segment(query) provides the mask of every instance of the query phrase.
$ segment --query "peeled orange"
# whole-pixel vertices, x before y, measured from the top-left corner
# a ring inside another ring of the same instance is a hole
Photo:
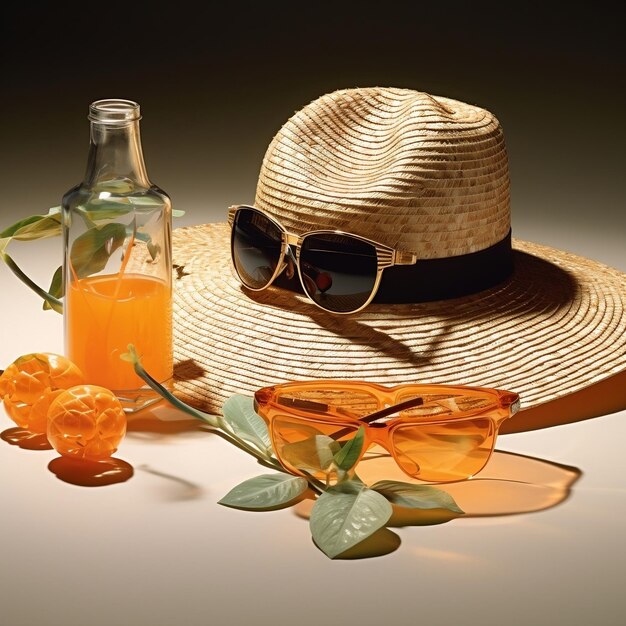
[[[22,356],[9,365],[0,378],[0,397],[9,416],[18,426],[34,433],[46,433],[48,408],[54,399],[66,389],[84,382],[83,373],[70,360],[60,355],[48,353],[35,353]]]
[[[62,455],[96,461],[108,458],[115,452],[126,431],[126,416],[120,402],[112,392],[105,388],[92,385],[79,385],[62,392],[55,399],[48,411],[48,427],[47,434],[50,444]]]

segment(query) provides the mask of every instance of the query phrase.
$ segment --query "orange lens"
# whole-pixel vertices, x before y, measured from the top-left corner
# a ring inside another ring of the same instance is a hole
[[[272,435],[274,449],[279,460],[288,470],[298,474],[309,474],[321,480],[332,480],[337,475],[337,466],[335,462],[335,457],[345,443],[351,440],[358,430],[358,425],[333,423],[320,420],[311,420],[298,418],[285,415],[277,415],[273,421]]]
[[[475,418],[429,424],[409,424],[401,425],[394,430],[392,436],[392,451],[400,467],[408,474],[421,480],[437,482],[447,482],[466,479],[480,471],[488,461],[494,446],[496,431],[492,420],[485,417]]]

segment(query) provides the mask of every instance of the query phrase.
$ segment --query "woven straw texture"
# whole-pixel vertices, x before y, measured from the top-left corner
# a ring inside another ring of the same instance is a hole
[[[180,274],[175,283],[175,352],[178,391],[186,400],[210,412],[218,413],[224,400],[233,393],[250,393],[263,386],[290,380],[318,378],[364,379],[382,384],[419,383],[466,384],[506,389],[520,393],[525,409],[570,394],[626,368],[626,275],[598,263],[528,242],[515,242],[515,272],[507,281],[491,289],[467,297],[428,303],[395,305],[372,304],[360,314],[337,317],[315,308],[304,296],[272,287],[262,292],[245,293],[231,267],[228,226],[222,223],[177,230],[174,234],[175,261]],[[268,147],[258,180],[256,203],[294,234],[319,229],[344,230],[417,255],[421,259],[448,257],[479,251],[501,241],[510,230],[509,176],[502,130],[494,115],[480,108],[410,90],[373,88],[333,92],[311,103],[286,122]]]
[[[593,261],[532,243],[515,241],[515,274],[502,285],[468,297],[429,303],[394,305],[373,304],[360,314],[348,317],[334,316],[317,309],[302,295],[272,287],[262,293],[245,293],[232,272],[229,249],[229,230],[227,224],[212,224],[174,230],[174,259],[180,270],[175,283],[174,326],[177,391],[184,399],[209,412],[218,413],[224,400],[233,393],[250,393],[262,386],[285,381],[318,378],[364,379],[387,385],[411,382],[482,385],[519,392],[525,409],[584,388],[626,368],[626,275]]]
[[[508,163],[502,130],[496,118],[486,110],[446,98],[404,89],[369,88],[338,91],[321,97],[298,112],[281,128],[269,146],[262,165],[257,188],[256,205],[271,214],[290,231],[299,234],[319,227],[341,230],[372,238],[391,247],[415,253],[422,259],[456,256],[487,248],[504,238],[510,228]]]

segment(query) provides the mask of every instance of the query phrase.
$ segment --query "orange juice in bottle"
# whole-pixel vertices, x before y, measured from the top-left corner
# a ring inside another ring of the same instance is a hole
[[[146,370],[161,383],[172,378],[173,364],[172,347],[171,208],[169,197],[149,181],[144,164],[139,133],[139,105],[125,100],[100,100],[90,106],[90,151],[85,179],[63,197],[64,265],[65,305],[64,316],[66,354],[83,371],[87,383],[105,387],[115,392],[128,410],[134,410],[158,398],[134,372],[132,365],[120,358],[130,344],[134,345]]]
[[[158,381],[170,379],[172,366],[172,315],[170,290],[164,282],[147,276],[129,274],[122,277],[115,275],[91,277],[72,282],[66,294],[67,318],[67,350],[73,362],[81,364],[86,380],[97,380],[98,384],[112,390],[133,390],[145,384],[128,364],[120,360],[120,355],[126,352],[128,344],[134,344],[145,368]]]

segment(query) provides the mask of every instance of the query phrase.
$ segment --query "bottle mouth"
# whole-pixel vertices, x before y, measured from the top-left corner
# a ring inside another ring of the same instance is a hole
[[[133,101],[121,99],[101,99],[90,104],[88,119],[92,121],[107,124],[121,124],[141,120],[140,108],[139,104]]]

